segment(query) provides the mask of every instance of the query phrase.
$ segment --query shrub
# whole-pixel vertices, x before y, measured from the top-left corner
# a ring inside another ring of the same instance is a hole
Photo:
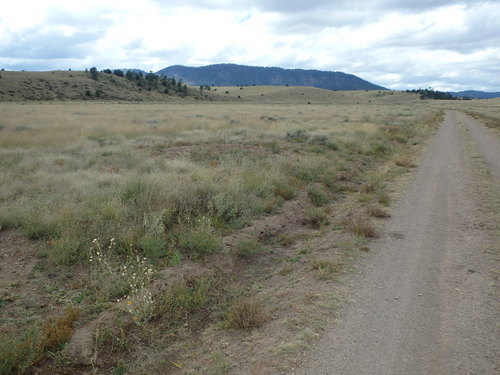
[[[328,136],[324,135],[314,135],[309,141],[311,144],[325,146],[328,144]]]
[[[293,129],[295,130],[288,131],[286,137],[288,141],[299,142],[303,142],[308,141],[309,137],[304,129]]]
[[[335,142],[334,141],[330,141],[326,143],[326,148],[327,146],[330,150],[334,151],[337,151],[339,149],[339,145]]]

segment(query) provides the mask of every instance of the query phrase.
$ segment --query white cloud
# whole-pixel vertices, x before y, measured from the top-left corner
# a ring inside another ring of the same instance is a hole
[[[75,69],[95,66],[99,68],[132,67],[155,71],[172,64],[201,65],[225,62],[253,65],[345,71],[390,88],[426,87],[437,84],[441,89],[477,88],[500,91],[500,5],[498,1],[462,0],[371,0],[319,0],[307,2],[300,0],[248,0],[235,2],[228,0],[186,0],[182,2],[151,0],[142,1],[92,0],[77,2],[57,0],[35,1],[8,1],[2,7],[0,18],[0,65],[8,69]]]

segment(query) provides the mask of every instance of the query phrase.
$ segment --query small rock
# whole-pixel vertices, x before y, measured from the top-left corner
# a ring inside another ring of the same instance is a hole
[[[477,272],[473,269],[470,269],[469,267],[468,272],[470,273],[474,273]]]

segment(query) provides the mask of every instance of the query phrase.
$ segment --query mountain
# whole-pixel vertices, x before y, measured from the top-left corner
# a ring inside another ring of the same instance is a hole
[[[451,93],[452,95],[458,97],[465,97],[481,99],[487,99],[500,97],[500,92],[487,92],[471,90],[466,90],[468,91],[452,92]]]
[[[294,86],[310,86],[318,88],[333,90],[385,90],[385,88],[371,83],[354,75],[340,72],[334,72],[313,70],[293,69],[286,69],[274,67],[260,67],[231,64],[217,64],[199,67],[190,67],[178,65],[167,67],[157,72],[156,74],[163,75],[170,77],[180,78],[186,83],[197,86],[201,85],[206,86],[212,86],[216,85],[227,86],[283,86],[287,85]]]

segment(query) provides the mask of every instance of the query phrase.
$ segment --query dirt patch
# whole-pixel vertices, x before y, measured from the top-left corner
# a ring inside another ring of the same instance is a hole
[[[10,323],[18,322],[20,317],[23,317],[25,321],[29,321],[33,315],[40,316],[50,313],[50,299],[45,290],[46,286],[51,284],[50,275],[42,274],[43,266],[37,256],[39,245],[34,241],[27,240],[20,232],[13,230],[0,231],[0,300],[2,303],[0,307],[0,320],[6,323],[0,326],[0,330],[6,330]]]

